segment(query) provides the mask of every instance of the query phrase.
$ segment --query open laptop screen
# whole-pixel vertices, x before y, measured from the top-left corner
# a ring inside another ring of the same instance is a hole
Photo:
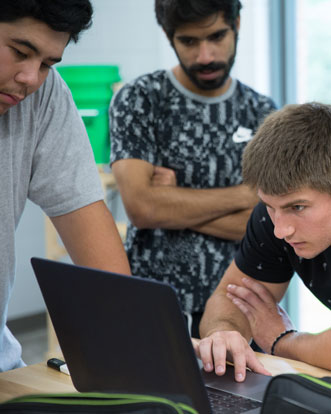
[[[31,262],[46,304],[75,387],[81,391],[127,392],[160,395],[174,400],[191,404],[200,412],[206,414],[211,412],[206,392],[187,329],[175,292],[172,287],[163,283],[130,276],[125,276],[48,260],[33,258]]]

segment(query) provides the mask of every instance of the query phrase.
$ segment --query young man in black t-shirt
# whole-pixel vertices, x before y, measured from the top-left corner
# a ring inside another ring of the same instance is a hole
[[[246,184],[256,189],[261,202],[254,210],[249,221],[245,237],[236,256],[213,295],[209,298],[200,327],[202,341],[193,341],[197,354],[201,357],[206,371],[214,371],[221,376],[225,372],[225,358],[231,354],[234,361],[236,381],[244,381],[246,366],[263,374],[268,373],[258,361],[248,343],[251,338],[267,353],[298,360],[331,370],[331,329],[315,334],[297,332],[285,311],[278,304],[287,290],[291,277],[296,272],[311,292],[331,310],[331,115],[331,106],[314,103],[300,105],[288,105],[283,109],[268,116],[244,151],[243,162],[243,177]]]

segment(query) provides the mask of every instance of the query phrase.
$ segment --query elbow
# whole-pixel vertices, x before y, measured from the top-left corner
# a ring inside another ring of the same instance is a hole
[[[251,209],[247,209],[241,213],[241,216],[237,223],[236,234],[234,234],[234,236],[233,240],[236,241],[241,241],[242,239],[245,235],[248,221],[250,217],[252,211]]]
[[[130,221],[132,225],[141,230],[150,228],[148,221],[149,220],[146,220],[144,216],[141,216],[137,214],[132,214],[128,215]]]
[[[149,229],[158,227],[155,224],[153,217],[154,217],[153,210],[151,207],[146,204],[143,204],[139,205],[137,204],[126,210],[129,219],[132,224],[133,225],[139,229]]]
[[[246,226],[241,229],[238,229],[238,231],[234,239],[234,241],[236,241],[240,242],[243,238],[245,236],[246,230]]]

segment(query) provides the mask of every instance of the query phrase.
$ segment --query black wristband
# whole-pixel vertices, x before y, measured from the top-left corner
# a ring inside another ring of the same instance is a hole
[[[286,335],[290,333],[297,332],[297,330],[293,329],[289,330],[287,330],[281,333],[274,341],[271,348],[271,355],[275,355],[274,353],[275,347],[279,340]]]

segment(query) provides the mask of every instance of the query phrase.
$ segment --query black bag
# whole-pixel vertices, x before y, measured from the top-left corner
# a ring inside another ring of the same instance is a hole
[[[331,413],[331,377],[318,378],[304,374],[282,374],[272,378],[265,392],[261,414],[300,414],[317,413],[322,414]]]
[[[21,414],[31,413],[32,414],[51,414],[55,413],[68,414],[76,413],[89,414],[101,413],[120,414],[199,414],[196,410],[182,403],[176,403],[164,398],[142,395],[124,394],[84,393],[67,393],[63,394],[47,394],[29,395],[12,399],[0,404],[0,413]]]

